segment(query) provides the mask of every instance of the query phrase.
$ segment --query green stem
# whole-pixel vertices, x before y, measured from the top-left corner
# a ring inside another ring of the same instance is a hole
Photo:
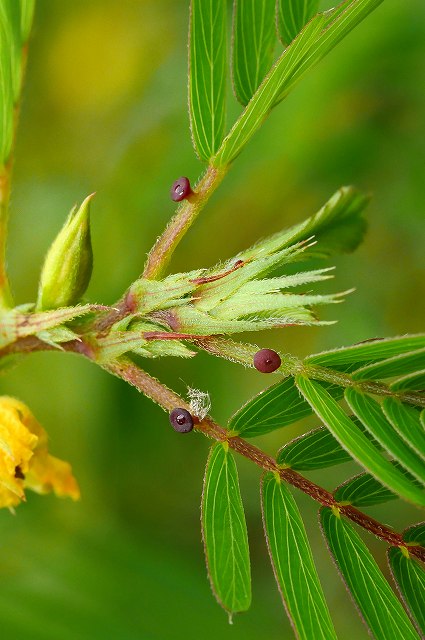
[[[162,234],[158,239],[149,253],[142,277],[150,279],[156,279],[160,278],[172,255],[179,242],[187,231],[220,183],[227,172],[227,168],[221,168],[209,167],[204,175],[196,186],[194,193],[190,198],[182,202],[177,211]]]
[[[26,69],[28,53],[28,43],[25,43],[22,48],[21,69],[21,82],[19,95],[17,101],[14,106],[13,121],[14,130],[12,148],[6,163],[0,170],[0,309],[10,309],[13,305],[13,299],[7,274],[6,267],[6,255],[7,235],[9,215],[9,209],[10,187],[12,167],[12,157],[19,115],[20,104],[19,99],[21,92]]]
[[[241,364],[244,366],[253,368],[253,360],[255,353],[261,348],[256,345],[238,342],[219,336],[207,336],[203,337],[197,337],[194,339],[195,345],[212,355],[227,359],[233,362]],[[302,371],[302,362],[297,358],[289,354],[281,354],[281,366],[274,372],[284,376],[293,375]]]
[[[392,389],[384,383],[371,380],[355,380],[348,374],[319,366],[306,364],[302,372],[308,377],[314,379],[329,382],[347,388],[355,388],[361,392],[381,396],[390,396],[398,399],[405,403],[425,407],[425,397],[423,393],[412,391],[396,391]]]
[[[8,309],[13,305],[11,292],[6,270],[6,249],[9,205],[10,183],[10,166],[5,164],[0,175],[0,309]]]

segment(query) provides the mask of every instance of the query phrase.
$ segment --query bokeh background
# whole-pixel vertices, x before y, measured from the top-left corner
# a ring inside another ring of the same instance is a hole
[[[52,452],[72,462],[84,496],[79,504],[30,494],[15,516],[0,512],[0,634],[19,640],[137,640],[195,638],[251,639],[291,637],[291,630],[279,600],[262,535],[258,493],[259,471],[242,459],[239,464],[242,492],[246,508],[253,565],[253,605],[229,627],[226,614],[216,605],[207,580],[199,527],[199,508],[203,471],[209,443],[200,434],[182,437],[171,430],[164,412],[119,380],[74,355],[33,354],[1,378],[1,391],[26,401],[49,432]],[[340,320],[334,327],[294,328],[243,338],[300,355],[376,336],[401,334],[423,330],[425,154],[425,6],[422,0],[388,0],[319,65],[274,113],[235,163],[228,177],[176,253],[171,268],[176,271],[212,265],[265,236],[314,212],[340,185],[352,183],[373,193],[368,237],[355,255],[338,258],[334,291],[356,286],[356,292],[343,304],[325,311],[325,317]],[[10,274],[19,303],[35,300],[39,268],[47,248],[72,205],[97,190],[93,211],[94,274],[87,298],[111,305],[141,270],[147,252],[173,212],[168,188],[180,174],[196,179],[203,170],[191,147],[186,109],[187,3],[180,0],[73,0],[40,0],[37,7],[16,152],[9,251]],[[223,422],[246,400],[270,382],[254,371],[201,354],[191,361],[168,359],[146,362],[146,369],[181,393],[190,385],[210,392],[214,417]],[[329,558],[317,527],[317,504],[297,493],[338,634],[347,640],[367,637]],[[400,528],[424,517],[399,502],[372,510],[382,520]],[[270,452],[314,423],[307,422],[263,437],[258,444]],[[356,471],[354,464],[311,475],[329,489]],[[383,568],[385,545],[367,538]],[[232,99],[228,125],[240,109]]]

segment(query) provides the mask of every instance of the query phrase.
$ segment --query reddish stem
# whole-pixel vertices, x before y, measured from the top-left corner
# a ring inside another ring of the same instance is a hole
[[[266,471],[277,472],[282,479],[303,492],[324,506],[335,507],[345,516],[366,530],[393,546],[406,546],[401,535],[350,505],[340,505],[331,493],[306,478],[294,470],[280,468],[275,459],[253,445],[239,437],[229,437],[227,431],[208,417],[194,426],[197,430],[203,432],[207,437],[220,441],[227,441],[230,448],[251,461]],[[105,369],[130,383],[143,393],[169,411],[177,406],[190,410],[190,406],[176,394],[161,383],[142,370],[129,360],[124,359],[119,362],[104,365]],[[409,553],[425,562],[425,548],[419,545],[408,547]]]
[[[261,468],[266,471],[278,473],[283,480],[300,490],[322,505],[329,507],[335,507],[345,516],[363,528],[389,544],[398,547],[406,545],[400,534],[350,505],[342,505],[338,503],[330,492],[309,480],[291,468],[280,468],[275,459],[245,440],[237,436],[230,436],[228,431],[216,423],[211,418],[207,417],[200,421],[195,419],[195,428],[211,439],[223,442],[227,441],[230,448],[251,461]],[[132,385],[166,410],[170,411],[176,407],[181,407],[191,411],[190,405],[174,392],[142,370],[129,359],[122,358],[113,362],[101,365],[104,369]],[[40,350],[54,350],[54,347],[44,343],[34,336],[30,336],[0,351],[0,356],[18,352],[22,353]],[[60,345],[64,350],[80,354],[90,359],[94,359],[94,352],[90,344],[82,340],[76,340]],[[409,544],[408,549],[409,553],[425,562],[425,548],[419,545],[413,546]]]

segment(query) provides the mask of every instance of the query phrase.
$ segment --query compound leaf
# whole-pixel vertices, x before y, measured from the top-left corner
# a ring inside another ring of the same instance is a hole
[[[402,497],[418,504],[425,505],[425,494],[412,485],[373,445],[367,437],[357,429],[353,429],[353,423],[344,411],[324,388],[318,383],[302,376],[296,376],[296,383],[301,392],[319,417],[344,448],[350,452],[353,458],[382,483]]]
[[[231,163],[240,152],[263,122],[274,106],[288,95],[298,81],[372,11],[380,4],[383,0],[345,0],[341,5],[325,13],[316,15],[303,29],[280,56],[255,93],[242,114],[223,141],[212,161],[213,165],[219,167]],[[209,5],[212,0],[205,3]]]

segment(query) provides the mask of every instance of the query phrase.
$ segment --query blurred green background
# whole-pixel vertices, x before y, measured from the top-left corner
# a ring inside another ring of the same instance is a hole
[[[84,496],[79,503],[31,495],[13,518],[6,510],[0,514],[0,630],[16,640],[178,639],[182,638],[281,639],[292,633],[279,599],[262,536],[258,494],[259,471],[241,459],[239,467],[248,523],[253,567],[253,606],[229,627],[226,614],[214,602],[206,576],[199,527],[199,502],[208,442],[200,435],[181,437],[170,429],[166,414],[134,390],[74,355],[33,354],[1,378],[1,392],[15,395],[28,404],[50,434],[52,453],[71,462]],[[275,112],[233,166],[232,171],[176,253],[171,268],[176,271],[212,265],[264,236],[313,213],[340,185],[352,183],[375,194],[369,210],[370,228],[365,242],[355,255],[338,258],[334,291],[356,286],[356,292],[342,305],[325,310],[325,317],[340,320],[334,327],[292,328],[244,338],[299,355],[376,336],[401,334],[423,330],[424,298],[423,202],[425,195],[425,86],[422,80],[425,61],[425,5],[422,0],[388,0],[322,62]],[[35,300],[39,268],[47,248],[72,205],[97,190],[93,211],[94,274],[87,298],[111,305],[141,270],[145,255],[173,212],[168,188],[180,174],[195,180],[202,170],[191,148],[186,109],[186,72],[187,2],[167,0],[73,0],[40,0],[37,7],[16,152],[8,262],[17,300],[22,303]],[[182,394],[189,384],[211,393],[213,415],[223,423],[240,405],[269,382],[257,373],[202,354],[190,361],[171,359],[146,362],[146,369]],[[348,640],[368,637],[327,554],[317,526],[317,504],[297,493],[339,636]],[[398,501],[370,512],[399,528],[424,517]],[[271,453],[313,423],[307,423],[265,436],[258,443]],[[329,489],[356,471],[354,464],[310,476]],[[367,537],[383,568],[385,545]],[[231,117],[240,109],[232,100]]]

